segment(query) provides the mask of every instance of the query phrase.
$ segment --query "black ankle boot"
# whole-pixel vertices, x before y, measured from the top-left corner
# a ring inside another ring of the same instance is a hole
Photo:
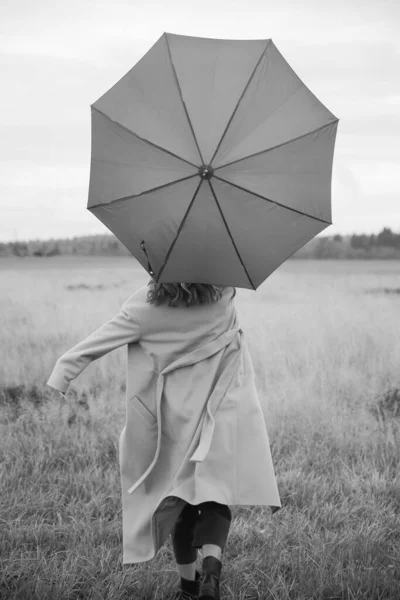
[[[203,560],[202,566],[203,570],[202,576],[200,580],[200,586],[198,600],[220,600],[219,582],[222,566],[222,562],[218,559],[212,556],[206,556]]]
[[[177,593],[175,600],[197,600],[199,592],[200,581],[200,572],[196,569],[195,580],[188,580],[181,577],[180,584],[180,588]]]

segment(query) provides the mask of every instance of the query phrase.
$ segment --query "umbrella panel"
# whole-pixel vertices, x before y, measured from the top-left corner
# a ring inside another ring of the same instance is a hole
[[[143,140],[111,120],[105,115],[92,108],[92,152],[89,191],[88,208],[98,205],[107,204],[120,198],[138,195],[144,192],[198,173],[197,168],[163,150]]]
[[[165,35],[163,35],[137,63],[114,85],[91,106],[107,115],[114,121],[119,123],[142,138],[181,157],[194,164],[201,165],[201,160],[180,93],[170,56]]]
[[[202,158],[202,163],[209,164],[232,114],[270,40],[235,40],[213,39],[176,35],[168,33],[166,37],[179,87]]]
[[[147,254],[153,270],[157,274],[163,265],[169,250],[176,236],[183,218],[189,207],[200,183],[200,178],[196,175],[189,179],[160,188],[141,195],[93,207],[89,209],[125,246],[147,271],[148,265],[146,255],[141,247],[141,243],[144,239]]]
[[[313,131],[338,119],[322,104],[300,79],[280,53],[272,41],[268,45],[237,107],[212,162],[214,168],[271,148]]]
[[[295,209],[305,214],[322,220],[331,225],[331,182],[333,154],[337,128],[337,122],[327,125],[302,137],[272,149],[214,170],[214,175],[240,187],[275,201],[287,207]]]
[[[230,270],[227,280],[231,281],[230,285],[252,289],[256,289],[286,260],[306,243],[330,225],[308,216],[237,188],[214,177],[210,182],[222,211],[228,228],[249,278],[247,285],[242,285],[237,265],[225,264],[225,270]]]

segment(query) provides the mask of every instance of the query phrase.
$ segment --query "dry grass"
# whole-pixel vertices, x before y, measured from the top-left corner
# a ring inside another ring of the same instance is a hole
[[[237,311],[250,348],[266,418],[283,509],[274,515],[264,506],[232,507],[233,521],[223,559],[221,587],[223,600],[392,599],[400,598],[400,407],[399,297],[382,291],[399,285],[400,265],[397,261],[288,261],[256,291],[237,289]],[[122,599],[172,598],[179,578],[169,541],[152,562],[122,566],[122,531],[117,438],[125,421],[124,386],[126,348],[121,348],[91,364],[70,386],[68,405],[62,405],[58,395],[44,386],[58,357],[116,313],[128,296],[149,280],[146,273],[129,258],[56,257],[44,259],[3,259],[0,263],[0,440],[1,474],[0,598],[24,600]]]

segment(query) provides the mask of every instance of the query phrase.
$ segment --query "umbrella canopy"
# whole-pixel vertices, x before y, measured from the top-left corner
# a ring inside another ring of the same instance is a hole
[[[266,278],[297,250],[331,224],[331,182],[334,145],[339,120],[323,105],[294,72],[271,40],[228,40],[193,37],[164,33],[139,62],[91,106],[92,146],[88,208],[127,248],[156,281],[161,283],[186,282],[226,285],[256,290]]]

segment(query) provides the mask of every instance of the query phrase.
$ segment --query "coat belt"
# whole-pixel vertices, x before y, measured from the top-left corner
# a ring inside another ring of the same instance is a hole
[[[226,332],[213,341],[198,349],[181,357],[169,365],[159,373],[157,384],[157,421],[158,425],[157,446],[154,458],[148,468],[136,482],[127,491],[131,495],[146,478],[152,470],[158,459],[161,447],[161,401],[165,379],[165,375],[178,368],[195,364],[217,353],[232,342],[236,334],[241,334],[239,339],[240,345],[237,360],[228,367],[222,374],[208,400],[206,408],[206,413],[203,420],[199,444],[197,448],[189,460],[201,463],[205,458],[209,450],[211,444],[215,426],[213,414],[217,410],[227,391],[233,378],[236,374],[240,363],[243,347],[243,332],[241,328],[235,328]]]

